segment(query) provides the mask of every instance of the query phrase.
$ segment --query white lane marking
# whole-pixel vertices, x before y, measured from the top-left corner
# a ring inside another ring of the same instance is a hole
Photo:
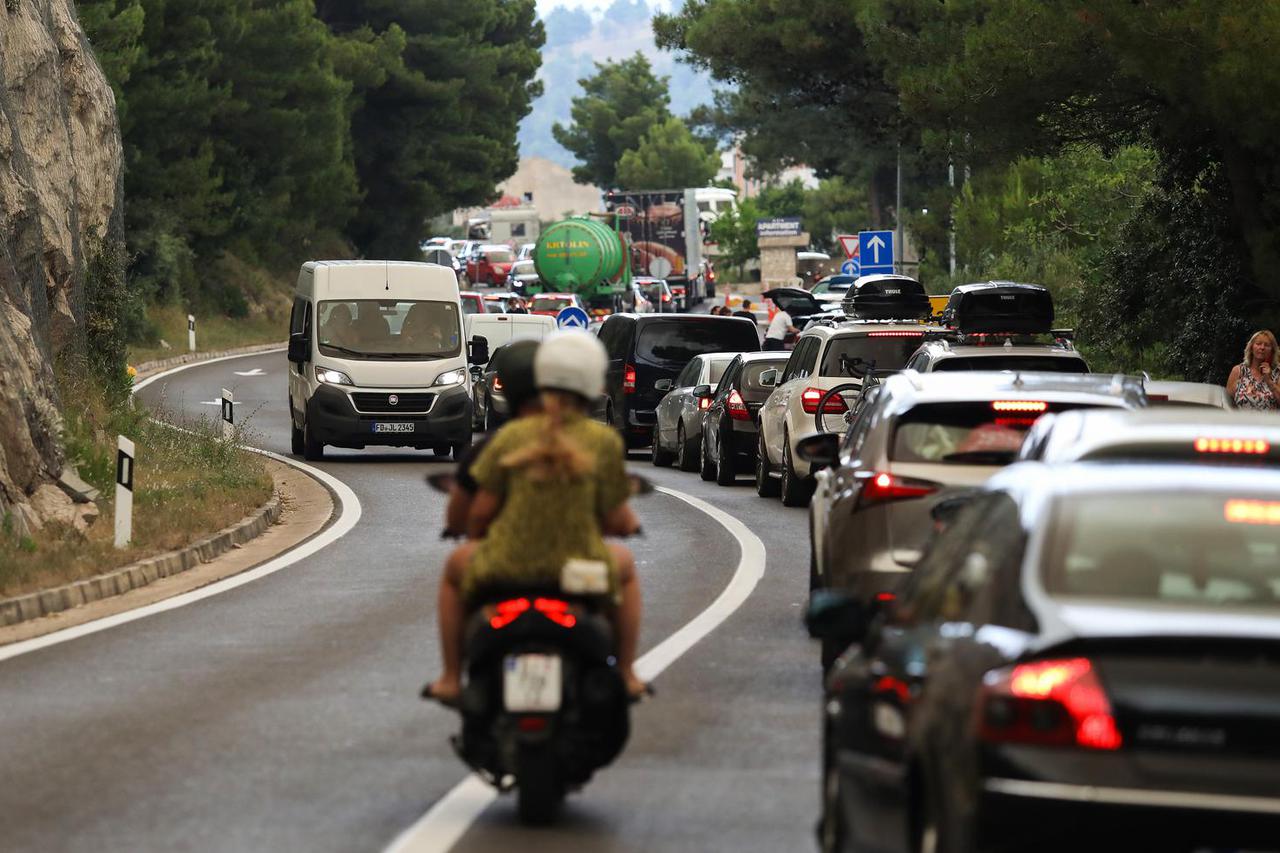
[[[642,679],[651,680],[727,620],[750,596],[764,573],[767,552],[763,542],[739,520],[703,500],[679,491],[659,486],[656,490],[687,503],[721,524],[738,542],[741,554],[735,573],[717,599],[703,611],[636,661],[636,672]],[[435,803],[425,815],[399,835],[386,849],[386,853],[446,853],[461,839],[476,820],[498,797],[497,791],[472,773]]]
[[[234,371],[235,375],[243,377],[259,377],[267,375],[264,370],[260,368],[254,368],[248,371]]]
[[[166,370],[135,383],[131,393],[136,393],[152,383],[180,372],[193,368],[217,363],[233,359],[267,355],[287,351],[286,345],[276,348],[247,353],[240,353],[202,360],[189,362]]]
[[[274,573],[314,554],[343,536],[357,524],[362,514],[362,506],[354,491],[342,481],[317,468],[270,451],[247,447],[245,449],[290,465],[325,483],[334,493],[340,515],[332,525],[294,548],[254,568],[212,584],[150,605],[103,618],[27,640],[0,647],[0,661],[89,635],[156,614],[176,609],[228,591]],[[170,372],[175,372],[207,361],[183,365]],[[253,353],[227,357],[236,358],[262,354]],[[159,374],[151,379],[156,379],[167,374]]]

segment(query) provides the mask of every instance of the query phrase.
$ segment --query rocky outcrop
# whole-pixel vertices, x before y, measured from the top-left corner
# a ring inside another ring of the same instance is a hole
[[[121,143],[113,93],[80,28],[72,0],[4,0],[0,7],[0,513],[9,514],[18,528],[39,528],[45,519],[73,520],[76,510],[49,485],[65,464],[58,440],[60,422],[52,366],[54,357],[81,345],[83,340],[86,256],[93,246],[119,237],[121,222]]]

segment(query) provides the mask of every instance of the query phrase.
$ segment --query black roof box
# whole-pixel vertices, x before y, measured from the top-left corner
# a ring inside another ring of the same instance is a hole
[[[1038,334],[1051,332],[1054,320],[1054,311],[1052,297],[1048,290],[1040,285],[998,281],[957,286],[952,292],[942,315],[942,325],[966,334],[983,333]]]
[[[931,313],[931,306],[924,288],[919,282],[907,276],[893,275],[870,275],[859,277],[846,293],[841,306],[847,315],[861,319],[900,319],[909,320],[927,318]]]

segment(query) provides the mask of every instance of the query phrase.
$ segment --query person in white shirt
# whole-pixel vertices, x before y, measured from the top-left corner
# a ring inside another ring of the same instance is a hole
[[[794,334],[799,331],[794,327],[791,316],[784,310],[778,309],[771,320],[766,331],[762,350],[769,351],[785,350],[784,342],[788,334]]]

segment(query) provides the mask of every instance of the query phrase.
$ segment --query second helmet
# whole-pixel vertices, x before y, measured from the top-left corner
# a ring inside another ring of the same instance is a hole
[[[534,360],[535,381],[539,390],[558,390],[574,393],[589,401],[597,399],[604,392],[604,380],[608,362],[605,348],[593,334],[580,331],[566,331],[549,336],[539,347]]]

